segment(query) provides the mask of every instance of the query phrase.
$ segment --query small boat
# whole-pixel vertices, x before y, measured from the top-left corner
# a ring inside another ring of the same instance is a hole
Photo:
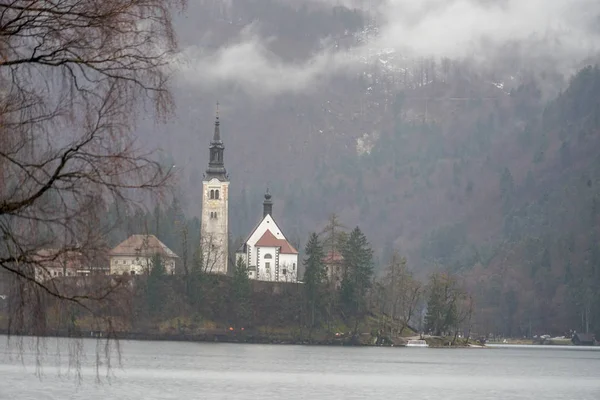
[[[409,340],[406,345],[406,347],[429,347],[426,341],[424,340]]]

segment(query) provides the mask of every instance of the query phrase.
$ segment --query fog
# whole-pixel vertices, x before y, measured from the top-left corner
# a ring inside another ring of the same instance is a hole
[[[384,53],[398,69],[406,62],[419,57],[447,57],[455,59],[469,58],[486,68],[496,64],[500,55],[509,51],[519,60],[519,66],[526,67],[536,63],[553,66],[557,72],[569,75],[584,61],[594,55],[599,49],[598,18],[600,11],[600,3],[592,0],[486,0],[423,1],[401,0],[362,1],[311,0],[305,3],[312,7],[355,6],[361,9],[378,28],[376,34],[363,35],[361,42],[348,50],[337,48],[334,42],[324,37],[321,50],[301,62],[287,62],[269,46],[274,38],[259,34],[260,19],[244,27],[235,39],[214,50],[209,50],[200,43],[186,46],[179,59],[181,80],[201,88],[234,83],[241,89],[256,95],[306,91],[320,80],[337,73],[354,70]],[[292,6],[298,7],[297,1],[279,0]],[[225,8],[235,7],[231,1],[223,2]]]

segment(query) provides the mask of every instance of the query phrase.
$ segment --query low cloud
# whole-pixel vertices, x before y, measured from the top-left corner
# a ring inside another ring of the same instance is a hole
[[[186,49],[181,59],[181,72],[185,81],[202,86],[209,86],[215,84],[233,84],[249,92],[271,94],[281,92],[292,92],[303,91],[312,84],[321,79],[325,79],[341,67],[340,57],[334,54],[326,52],[313,57],[301,64],[286,63],[270,51],[260,37],[253,36],[238,43],[222,48],[215,52],[207,54],[199,47],[190,47]]]
[[[268,49],[268,39],[261,37],[251,26],[244,30],[236,43],[230,44],[210,53],[201,47],[188,47],[181,57],[181,78],[190,83],[202,86],[220,84],[232,84],[255,94],[272,94],[307,90],[333,74],[358,66],[380,49],[392,49],[403,58],[428,56],[458,58],[471,57],[483,63],[501,55],[502,48],[518,52],[522,63],[543,61],[567,72],[583,60],[597,54],[600,47],[599,23],[600,2],[593,0],[377,0],[370,1],[349,0],[310,0],[313,4],[357,6],[361,4],[371,12],[380,28],[377,36],[365,41],[350,52],[342,52],[329,48],[301,63],[287,63]]]

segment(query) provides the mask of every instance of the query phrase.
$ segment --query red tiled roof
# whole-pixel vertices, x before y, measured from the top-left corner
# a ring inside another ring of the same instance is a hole
[[[298,252],[287,240],[283,239],[279,239],[275,237],[271,231],[267,229],[261,238],[257,242],[255,245],[257,247],[280,247],[280,254],[298,254]]]
[[[286,240],[280,240],[282,243],[280,253],[283,254],[298,254],[298,251]]]
[[[339,252],[335,251],[329,251],[325,256],[322,261],[326,264],[334,264],[343,261],[343,257]]]
[[[257,242],[255,246],[260,247],[278,247],[280,246],[279,239],[276,238],[271,231],[267,229],[260,239]]]

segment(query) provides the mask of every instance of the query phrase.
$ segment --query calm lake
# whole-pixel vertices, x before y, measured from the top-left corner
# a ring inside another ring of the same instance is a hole
[[[85,340],[83,346],[87,354],[82,367],[83,380],[78,387],[72,374],[67,376],[67,347],[76,343],[65,339],[47,339],[45,360],[41,378],[36,375],[35,351],[30,346],[32,339],[25,339],[24,362],[15,358],[18,351],[13,343],[7,347],[6,337],[0,337],[0,399],[64,400],[69,399],[101,400],[152,399],[381,399],[457,399],[466,400],[545,399],[599,400],[600,394],[600,349],[567,347],[501,347],[482,349],[359,348],[269,345],[248,345],[174,342],[121,342],[122,368],[115,367],[108,382],[95,383],[95,340]],[[57,361],[57,353],[61,353],[61,360]]]

